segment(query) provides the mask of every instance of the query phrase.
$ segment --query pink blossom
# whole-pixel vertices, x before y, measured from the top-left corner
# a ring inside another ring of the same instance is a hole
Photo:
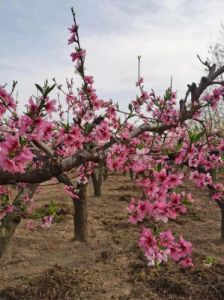
[[[153,218],[157,221],[162,221],[166,223],[168,220],[168,207],[167,203],[166,203],[162,201],[158,201],[154,203],[153,208],[152,214]]]
[[[86,54],[86,51],[84,50],[79,50],[79,51],[71,53],[72,60],[73,62],[77,60],[78,59],[84,58]]]
[[[208,172],[207,174],[201,173],[197,172],[199,171],[195,171],[190,173],[190,177],[189,178],[195,182],[197,186],[202,187],[206,186],[207,185],[211,185],[212,183],[212,178],[210,174]]]
[[[19,125],[20,133],[22,134],[26,133],[31,132],[32,128],[32,123],[33,123],[32,119],[29,116],[26,115],[22,116],[19,120]]]
[[[77,42],[77,36],[75,32],[74,34],[72,34],[70,38],[68,40],[68,44],[73,44],[71,43]]]
[[[185,258],[179,262],[179,265],[184,268],[187,268],[194,267],[194,265],[192,259],[189,257],[187,257]]]
[[[168,176],[164,183],[168,185],[170,187],[168,188],[173,188],[177,186],[182,184],[182,182],[184,175],[180,173],[178,174],[177,172],[176,174],[172,174],[168,175]]]
[[[1,85],[0,88],[0,95],[1,101],[2,99],[7,106],[8,107],[14,110],[15,110],[16,106],[15,100],[13,98],[11,94],[7,93],[7,92]],[[0,110],[1,111],[1,115],[5,113],[3,112],[7,111],[2,107]]]
[[[77,192],[77,190],[76,192],[73,186],[67,186],[66,184],[65,189],[65,191],[67,195],[68,195],[72,198],[74,199],[78,199],[79,198]]]
[[[15,208],[13,205],[9,204],[10,205],[7,205],[5,209],[7,214],[10,213],[14,212]]]
[[[93,76],[84,76],[84,81],[88,84],[92,85],[94,83]]]
[[[180,236],[179,245],[183,255],[190,255],[192,251],[192,243],[188,242],[189,241],[184,240],[182,236]]]
[[[69,28],[67,29],[72,33],[76,33],[78,30],[78,26],[77,25],[73,25]]]
[[[179,262],[180,260],[183,256],[182,252],[178,245],[179,244],[174,243],[173,246],[172,246],[168,249],[170,249],[170,255],[172,259],[176,262]]]
[[[143,250],[147,251],[149,247],[150,248],[156,245],[156,240],[153,235],[150,229],[149,229],[145,227],[143,227],[140,237],[139,242],[139,248],[140,246]]]
[[[159,236],[160,241],[162,246],[168,247],[172,247],[173,246],[174,238],[174,237],[170,230],[166,230],[168,231],[161,232]]]
[[[216,201],[220,201],[222,198],[222,193],[221,192],[217,192],[212,195],[212,200]]]
[[[157,182],[151,182],[146,189],[146,193],[149,198],[151,199],[155,198],[160,189],[156,183]]]
[[[96,141],[102,145],[106,143],[104,142],[107,142],[111,136],[110,130],[109,127],[109,123],[107,121],[103,121],[98,125],[97,125],[95,129],[92,134],[93,134]]]
[[[51,216],[44,216],[42,219],[42,225],[40,225],[44,228],[49,228],[51,225],[53,220],[53,216],[49,215]]]
[[[166,180],[167,176],[166,170],[164,169],[163,169],[159,172],[155,172],[154,174],[156,179],[160,182],[164,182]]]
[[[145,215],[148,213],[149,207],[149,202],[145,200],[146,201],[140,201],[142,200],[138,201],[137,208],[137,210],[139,214],[140,218],[144,219]]]
[[[143,83],[144,79],[142,77],[136,82],[136,86],[139,86]]]
[[[56,112],[57,110],[55,106],[57,101],[55,100],[47,100],[45,103],[45,108],[49,115],[50,114],[53,112]]]
[[[32,97],[30,97],[28,102],[30,103],[27,105],[28,110],[33,113],[37,112],[38,108],[38,106],[34,101]]]
[[[31,162],[34,156],[30,149],[26,147],[21,145],[19,141],[19,136],[14,136],[7,135],[5,141],[1,143],[0,144],[0,167],[4,170],[8,171],[12,173],[20,172],[21,173],[25,171],[25,168],[29,162]]]

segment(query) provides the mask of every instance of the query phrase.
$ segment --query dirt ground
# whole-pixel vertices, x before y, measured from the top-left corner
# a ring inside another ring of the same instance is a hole
[[[103,185],[103,195],[98,198],[94,198],[91,183],[88,192],[89,238],[87,243],[73,242],[72,204],[65,194],[61,185],[41,186],[41,190],[37,197],[38,206],[43,207],[52,200],[57,203],[59,210],[59,215],[57,219],[49,229],[45,229],[40,226],[40,221],[34,219],[35,229],[26,229],[27,220],[23,220],[19,225],[0,263],[0,300],[55,300],[84,299],[105,300],[109,299],[128,300],[155,299],[195,299],[224,299],[224,244],[219,241],[220,214],[216,205],[208,200],[207,191],[200,191],[192,187],[195,200],[187,215],[169,224],[176,233],[182,233],[184,237],[193,243],[195,268],[191,270],[181,270],[171,262],[156,269],[148,268],[144,257],[137,245],[138,233],[142,225],[136,226],[127,223],[127,208],[129,197],[138,194],[128,176],[116,175],[111,174],[108,179]],[[214,261],[210,268],[206,264],[209,255]]]

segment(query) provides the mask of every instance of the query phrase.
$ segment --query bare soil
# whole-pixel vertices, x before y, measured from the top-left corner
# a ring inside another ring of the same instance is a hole
[[[71,201],[64,193],[63,186],[57,185],[41,186],[37,199],[38,207],[44,207],[52,200],[59,206],[59,216],[49,229],[41,228],[39,220],[34,220],[35,227],[31,230],[26,229],[27,220],[23,220],[19,225],[0,263],[0,300],[57,300],[84,299],[104,300],[111,299],[130,300],[153,299],[196,299],[224,299],[224,244],[219,241],[220,214],[218,207],[208,199],[207,191],[199,190],[188,184],[185,188],[193,190],[195,202],[189,209],[187,215],[169,224],[176,233],[180,233],[194,244],[194,254],[195,268],[191,270],[182,270],[171,262],[156,269],[148,268],[144,256],[137,245],[138,233],[142,225],[136,226],[128,224],[126,207],[131,196],[138,195],[138,191],[134,187],[128,176],[117,175],[111,174],[103,185],[102,197],[94,198],[91,183],[88,192],[89,239],[87,243],[81,243],[73,241],[73,207]],[[212,256],[216,261],[210,267],[204,262],[208,256]]]

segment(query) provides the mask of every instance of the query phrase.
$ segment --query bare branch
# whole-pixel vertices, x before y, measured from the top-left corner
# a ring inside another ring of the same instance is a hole
[[[207,60],[205,61],[202,60],[198,54],[197,53],[197,57],[202,64],[207,67],[209,71],[213,68],[212,67]]]

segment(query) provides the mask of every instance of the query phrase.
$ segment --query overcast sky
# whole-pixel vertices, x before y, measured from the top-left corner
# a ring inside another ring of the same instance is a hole
[[[208,47],[217,38],[221,23],[224,17],[224,0],[127,0],[78,0],[74,1],[66,0],[0,0],[0,85],[8,82],[9,86],[14,79],[19,81],[18,87],[20,104],[24,105],[30,95],[35,92],[34,83],[41,83],[46,79],[56,78],[59,82],[63,83],[66,77],[74,77],[74,71],[69,55],[73,48],[67,45],[68,33],[67,28],[73,23],[69,7],[74,6],[80,28],[80,36],[82,45],[87,51],[86,65],[88,74],[95,76],[95,86],[100,97],[106,99],[111,98],[120,103],[122,108],[135,97],[137,91],[135,85],[137,74],[137,56],[142,54],[141,72],[148,90],[152,88],[159,94],[169,85],[171,75],[173,75],[173,87],[179,91],[180,98],[184,94],[187,84],[193,81],[198,81],[202,72],[202,68],[195,55],[200,54],[202,58],[206,58]]]

